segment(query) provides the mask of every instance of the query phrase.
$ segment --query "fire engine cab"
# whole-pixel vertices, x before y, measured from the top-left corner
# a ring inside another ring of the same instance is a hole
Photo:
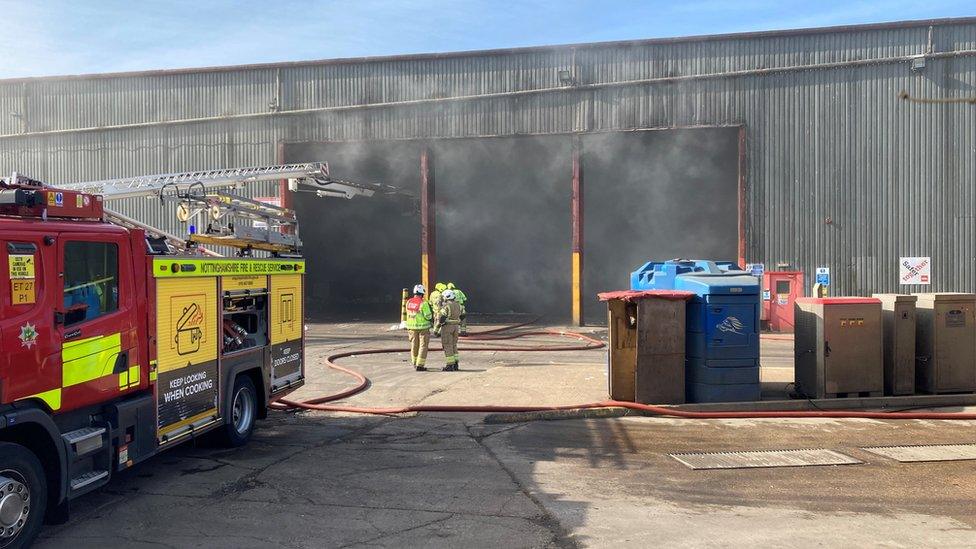
[[[304,260],[296,255],[220,258],[175,253],[162,239],[148,238],[145,230],[104,222],[103,196],[46,187],[39,182],[17,175],[0,182],[0,265],[8,271],[0,282],[0,547],[27,545],[38,534],[43,520],[65,520],[68,501],[107,483],[114,474],[186,440],[208,433],[238,447],[249,441],[256,419],[265,417],[270,401],[300,387],[304,379]]]

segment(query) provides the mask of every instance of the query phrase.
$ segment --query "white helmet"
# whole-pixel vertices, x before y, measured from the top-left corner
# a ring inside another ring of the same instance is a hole
[[[449,290],[445,290],[442,294],[442,297],[444,300],[451,301],[455,299],[456,297],[455,291],[453,290],[447,289]]]
[[[418,284],[414,286],[413,291],[414,294],[419,294],[423,295],[426,294],[426,290],[423,284]]]

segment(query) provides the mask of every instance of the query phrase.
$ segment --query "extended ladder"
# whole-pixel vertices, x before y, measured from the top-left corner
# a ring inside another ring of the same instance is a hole
[[[370,196],[378,190],[386,190],[386,187],[379,185],[365,185],[334,179],[330,176],[328,163],[308,163],[212,170],[143,176],[76,183],[56,184],[51,186],[63,189],[101,195],[107,200],[113,200],[158,194],[165,186],[199,184],[206,189],[214,189],[243,186],[250,183],[263,181],[288,180],[293,188],[302,183],[336,193],[343,193],[350,198],[354,196]]]
[[[226,192],[209,192],[195,184],[184,190],[172,185],[172,189],[163,188],[158,195],[165,202],[177,202],[177,218],[183,222],[195,222],[186,241],[194,244],[226,245],[240,249],[243,256],[256,249],[281,254],[298,254],[301,246],[298,231],[297,219],[293,210]]]
[[[258,167],[250,167],[163,174],[53,185],[61,189],[100,195],[107,201],[138,197],[160,197],[163,201],[172,200],[179,202],[178,217],[185,222],[205,211],[211,217],[204,233],[191,234],[184,240],[191,247],[201,244],[226,245],[240,249],[243,255],[254,249],[269,251],[277,254],[297,252],[301,245],[297,232],[297,222],[293,211],[218,190],[243,187],[248,184],[265,181],[288,180],[289,190],[312,192],[321,197],[353,198],[358,196],[369,197],[376,193],[410,195],[393,186],[355,183],[330,177],[328,162],[312,162]],[[136,220],[106,208],[106,218],[131,226],[138,224]],[[174,235],[154,230],[174,245],[180,239]]]

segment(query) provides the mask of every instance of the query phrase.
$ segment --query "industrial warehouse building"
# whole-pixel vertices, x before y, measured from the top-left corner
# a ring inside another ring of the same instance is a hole
[[[964,103],[921,104],[898,99],[902,89],[917,98],[962,98],[976,95],[976,18],[967,18],[817,29],[455,53],[0,81],[0,173],[17,171],[54,183],[213,168],[266,165],[282,162],[329,161],[334,177],[396,185],[419,198],[379,197],[341,201],[300,194],[294,198],[307,248],[311,313],[361,314],[397,310],[399,290],[421,277],[422,253],[438,279],[454,280],[471,294],[476,312],[544,312],[556,319],[604,319],[595,292],[626,287],[629,272],[648,259],[703,257],[802,269],[810,285],[817,266],[831,269],[833,295],[894,291],[976,291],[976,106]],[[175,219],[155,201],[132,200],[118,209],[156,226],[179,232]],[[900,257],[931,257],[931,285],[923,287],[899,284]],[[279,186],[264,184],[247,192],[272,197]]]

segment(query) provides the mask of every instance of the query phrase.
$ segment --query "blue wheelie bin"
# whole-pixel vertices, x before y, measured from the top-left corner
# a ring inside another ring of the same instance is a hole
[[[697,296],[687,303],[686,320],[686,401],[699,403],[714,402],[749,401],[760,400],[759,361],[759,335],[760,307],[758,279],[730,263],[701,260],[673,260],[662,262],[647,262],[631,274],[631,288],[635,290],[659,289],[692,291]]]

